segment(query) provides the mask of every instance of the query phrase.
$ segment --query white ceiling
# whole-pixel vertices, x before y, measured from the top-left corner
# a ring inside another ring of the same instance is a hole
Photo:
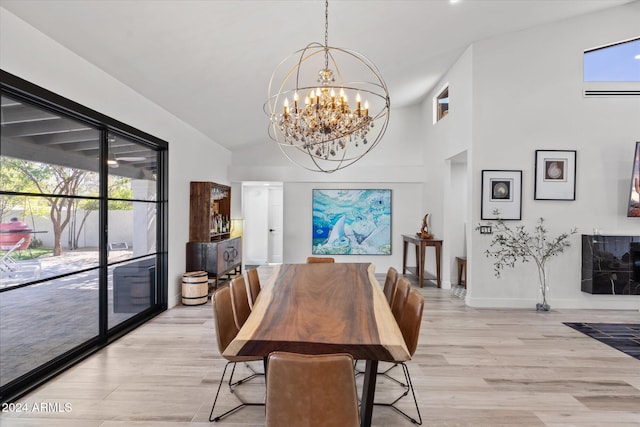
[[[324,2],[320,0],[293,1],[279,0],[194,1],[186,0],[1,0],[0,5],[220,144],[231,149],[266,141],[268,120],[263,111],[271,74],[282,59],[313,41],[324,42]],[[449,0],[332,0],[329,5],[329,45],[357,50],[376,64],[388,85],[392,107],[415,104],[433,87],[466,47],[478,40],[631,2],[626,0],[462,0],[452,5]]]

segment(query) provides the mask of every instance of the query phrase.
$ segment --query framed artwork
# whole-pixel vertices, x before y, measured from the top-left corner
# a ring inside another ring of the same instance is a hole
[[[536,150],[534,200],[575,200],[576,172],[576,150]]]
[[[636,142],[632,173],[630,187],[630,192],[627,216],[630,217],[640,217],[640,142]]]
[[[481,220],[488,220],[495,219],[499,216],[503,220],[521,220],[522,192],[522,170],[482,170],[482,177],[481,208]]]
[[[312,254],[357,255],[363,254],[372,255],[391,255],[391,189],[312,189]]]

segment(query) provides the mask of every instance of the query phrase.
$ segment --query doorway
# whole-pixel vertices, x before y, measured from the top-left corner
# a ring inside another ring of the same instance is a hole
[[[460,285],[458,282],[457,266],[456,257],[466,257],[467,253],[468,215],[468,168],[467,151],[464,151],[448,159],[447,163],[448,171],[448,179],[445,183],[445,195],[444,199],[445,213],[445,219],[444,223],[447,247],[443,254],[445,279],[449,277],[448,281],[450,285]]]
[[[242,212],[244,220],[243,243],[243,257],[245,265],[259,265],[283,262],[283,183],[265,182],[244,182],[242,186]]]

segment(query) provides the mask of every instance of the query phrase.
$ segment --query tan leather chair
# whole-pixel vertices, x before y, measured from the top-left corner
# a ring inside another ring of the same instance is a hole
[[[397,270],[393,267],[389,267],[387,272],[384,286],[383,291],[388,302],[391,307],[393,299],[397,286],[398,274]]]
[[[249,317],[251,310],[248,297],[246,284],[243,276],[241,275],[232,279],[229,286],[231,293],[231,302],[235,324],[238,330],[243,326],[247,318]]]
[[[260,293],[261,287],[259,277],[257,269],[254,268],[247,271],[247,279],[249,287],[249,302],[252,310],[258,295]]]
[[[281,352],[273,352],[268,359],[266,403],[266,427],[289,427],[293,426],[316,427],[359,427],[358,403],[355,380],[353,373],[353,358],[348,354],[305,355]]]
[[[424,308],[424,299],[418,290],[412,288],[406,300],[401,318],[398,323],[398,325],[403,335],[408,351],[412,358],[417,348]],[[390,407],[413,423],[421,426],[422,420],[414,390],[412,384],[408,368],[405,362],[397,363],[402,366],[406,383],[402,385],[406,388],[405,392],[391,403],[376,403],[376,405],[386,406]],[[418,420],[413,418],[394,405],[401,399],[407,395],[410,389],[413,396],[415,406]]]
[[[331,257],[316,257],[310,256],[311,257],[307,257],[306,263],[334,263],[335,259]]]
[[[229,357],[223,356],[227,361],[224,368],[215,397],[209,418],[209,422],[218,421],[245,406],[261,406],[265,403],[256,403],[246,402],[241,399],[238,394],[233,392],[233,386],[243,383],[257,376],[255,372],[247,377],[234,383],[233,378],[236,362],[262,361],[262,357]],[[238,328],[236,327],[233,313],[230,288],[225,286],[217,290],[212,297],[212,301],[218,348],[221,355],[232,340],[234,339],[238,332]],[[224,380],[227,369],[230,364],[234,364],[228,383],[230,392],[236,396],[241,403],[233,408],[216,417],[213,416],[214,409]]]
[[[399,323],[407,298],[411,289],[411,285],[409,281],[404,277],[398,279],[396,290],[394,294],[392,305],[391,307],[392,313],[397,322]]]

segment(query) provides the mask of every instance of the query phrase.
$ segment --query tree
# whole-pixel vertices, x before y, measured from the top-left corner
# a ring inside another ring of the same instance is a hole
[[[75,199],[68,196],[75,196],[88,175],[88,171],[55,165],[32,162],[21,160],[14,160],[14,165],[35,185],[37,189],[50,204],[50,215],[54,236],[53,256],[58,256],[62,254],[61,237],[72,216]]]

